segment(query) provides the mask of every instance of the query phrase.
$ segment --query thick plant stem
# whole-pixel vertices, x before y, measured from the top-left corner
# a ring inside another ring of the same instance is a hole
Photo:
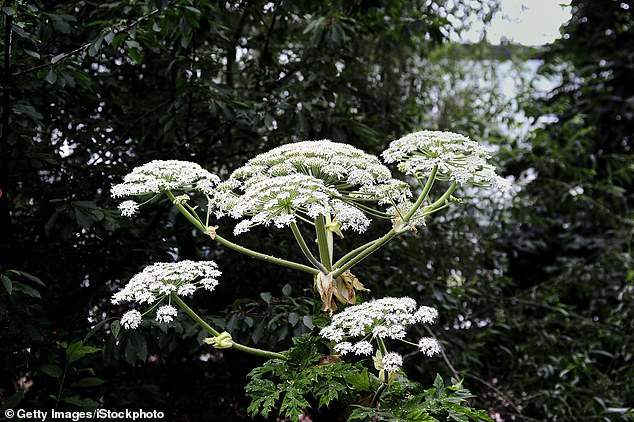
[[[381,382],[381,384],[374,395],[370,407],[375,408],[376,408],[382,395],[386,388],[387,388],[388,384],[386,383]]]
[[[175,294],[172,294],[172,299],[195,321],[215,337],[220,336],[220,333],[214,329],[194,311],[179,297]],[[232,348],[251,354],[267,358],[277,358],[285,360],[287,359],[283,354],[249,347],[232,341]]]
[[[415,213],[420,207],[427,197],[429,192],[430,191],[436,176],[438,169],[437,165],[433,167],[433,168],[429,176],[421,194],[410,211],[408,213],[403,219],[405,223],[409,222],[409,221]]]
[[[338,260],[338,261],[333,264],[333,268],[337,268],[344,263],[349,259],[358,253],[369,247],[378,240],[376,239],[373,240],[365,244],[360,246],[349,252]]]
[[[210,237],[224,246],[246,255],[268,262],[282,266],[302,271],[311,274],[318,274],[319,270],[308,266],[291,261],[258,252],[252,250],[236,244],[215,233],[214,232],[213,237],[210,233]],[[168,191],[164,191],[168,197],[175,205],[182,214],[198,229],[204,233],[209,234],[208,229],[204,224],[187,210],[183,205],[176,202],[173,194]]]
[[[329,256],[329,261],[331,264],[331,268],[334,254],[334,240],[333,233],[330,229],[326,229],[326,237],[327,245]],[[325,220],[326,228],[332,223],[332,219],[330,214],[326,214],[325,216]]]
[[[300,248],[308,260],[317,268],[322,272],[325,273],[327,272],[326,268],[314,256],[308,247],[296,223],[292,222],[291,225],[291,229]]]
[[[354,250],[338,261],[333,274],[333,278],[337,278],[344,272],[384,245],[396,236],[405,232],[408,228],[398,229],[393,228],[382,237],[366,244],[361,247]],[[437,166],[435,166],[432,171],[425,185],[421,194],[412,208],[404,218],[403,222],[406,226],[427,197],[432,186],[437,172]],[[436,201],[432,204],[424,208],[429,215],[438,207],[444,205],[447,200],[458,184],[454,181],[443,195]],[[350,256],[355,256],[347,262],[345,262]]]
[[[454,181],[443,195],[436,201],[427,207],[431,212],[430,213],[434,212],[438,207],[444,205],[452,193],[453,193],[457,186],[457,182]]]
[[[205,321],[194,311],[179,297],[175,294],[172,294],[172,299],[195,321],[200,325],[207,331],[216,337],[221,334],[213,328]]]
[[[332,271],[332,263],[328,246],[328,240],[325,220],[324,216],[321,215],[316,218],[315,223],[318,246],[321,263],[326,267],[327,272]]]
[[[373,242],[370,246],[365,249],[349,261],[338,268],[333,272],[333,278],[335,279],[347,270],[349,269],[378,249],[397,235],[401,233],[401,231],[397,232],[394,228],[387,233],[382,237]]]

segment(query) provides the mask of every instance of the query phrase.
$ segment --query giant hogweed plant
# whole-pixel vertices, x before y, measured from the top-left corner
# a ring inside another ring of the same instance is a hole
[[[275,411],[281,416],[297,419],[310,406],[328,406],[335,400],[355,405],[349,419],[409,420],[432,421],[446,416],[457,420],[489,420],[485,412],[472,409],[465,405],[469,393],[456,381],[448,387],[438,378],[432,389],[426,390],[407,380],[402,368],[403,357],[389,346],[395,342],[410,344],[428,357],[441,352],[440,346],[434,338],[424,337],[413,343],[405,339],[409,325],[435,322],[437,309],[419,305],[411,298],[383,298],[361,303],[357,292],[369,289],[353,273],[354,267],[396,237],[413,232],[425,224],[425,218],[446,208],[460,199],[453,195],[461,183],[503,189],[507,181],[497,175],[485,148],[467,137],[449,132],[419,131],[393,141],[381,156],[386,164],[395,164],[399,172],[418,185],[414,190],[404,181],[395,178],[379,158],[349,145],[326,140],[299,142],[281,146],[254,157],[224,180],[195,163],[172,160],[151,162],[136,168],[111,190],[113,198],[130,197],[119,205],[122,215],[130,217],[159,196],[165,195],[189,222],[212,241],[247,256],[300,271],[311,277],[330,322],[319,330],[318,335],[307,335],[294,339],[295,346],[288,351],[276,352],[254,348],[236,342],[227,331],[220,332],[185,302],[199,289],[213,291],[222,275],[218,265],[213,261],[162,263],[152,264],[133,277],[123,289],[113,295],[112,303],[134,302],[143,308],[127,311],[119,323],[124,329],[135,329],[151,314],[158,323],[167,323],[177,317],[179,308],[211,335],[204,341],[217,349],[230,348],[271,359],[250,373],[247,394],[252,400],[248,413],[268,416]],[[257,226],[290,231],[306,262],[298,262],[260,252],[222,236],[227,219],[238,220],[232,229],[235,238]],[[364,233],[374,218],[391,221],[391,228],[382,236],[338,256],[334,254],[336,240],[349,233]],[[433,184],[444,186],[444,192],[435,198],[430,197]],[[194,205],[194,196],[202,198],[207,206]],[[346,355],[358,355],[352,362],[346,362]],[[371,363],[369,372],[363,363]]]

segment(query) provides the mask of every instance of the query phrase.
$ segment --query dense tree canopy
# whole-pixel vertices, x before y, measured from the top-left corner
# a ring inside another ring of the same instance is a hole
[[[633,273],[631,269],[633,85],[629,80],[633,62],[631,1],[572,1],[572,19],[562,28],[563,38],[537,52],[546,61],[539,72],[559,83],[548,95],[536,99],[527,83],[521,103],[509,104],[493,82],[501,59],[485,45],[454,49],[447,39],[464,15],[487,21],[497,6],[488,1],[300,1],[250,2],[176,1],[50,2],[10,0],[2,2],[2,128],[0,148],[0,315],[1,327],[0,406],[31,408],[126,408],[163,409],[173,420],[247,420],[246,373],[264,363],[234,352],[209,349],[196,326],[183,318],[167,328],[114,334],[111,325],[123,308],[110,304],[110,294],[144,266],[157,261],[214,258],[225,270],[218,291],[194,301],[220,326],[245,343],[282,351],[324,319],[309,278],[211,246],[166,204],[144,209],[135,221],[121,218],[109,189],[134,167],[154,159],[187,159],[223,176],[256,154],[279,145],[302,140],[330,138],[378,154],[393,139],[421,127],[459,132],[500,149],[496,159],[502,173],[518,181],[512,194],[465,200],[463,206],[429,220],[416,236],[402,239],[370,258],[357,276],[372,288],[371,297],[408,295],[439,308],[440,321],[432,333],[445,347],[441,359],[405,362],[418,381],[431,387],[437,373],[459,379],[476,395],[472,404],[506,420],[585,420],[591,416],[615,421],[632,419],[634,389],[631,350]],[[243,236],[259,248],[284,257],[293,253],[286,234],[255,230]],[[310,411],[313,420],[344,420],[348,415],[342,405]],[[529,135],[521,136],[509,129],[520,107],[534,122]],[[472,75],[482,69],[488,88]],[[380,224],[365,235],[369,241],[381,228]],[[61,370],[69,380],[59,388]]]

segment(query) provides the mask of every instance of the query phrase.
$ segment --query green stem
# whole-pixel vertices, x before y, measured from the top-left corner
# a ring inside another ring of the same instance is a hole
[[[335,265],[336,270],[333,274],[334,279],[338,277],[347,270],[384,245],[394,237],[402,233],[407,230],[399,230],[391,229],[387,234],[380,238],[366,244],[350,252],[336,262]],[[421,194],[411,209],[403,219],[403,223],[407,224],[426,199],[433,185],[439,167],[435,165],[430,174]],[[447,192],[439,200],[444,201],[451,193],[455,187],[455,181]],[[353,255],[355,257],[350,259]],[[350,260],[346,262],[349,258]]]
[[[332,264],[334,252],[334,241],[333,232],[329,230],[326,230],[326,237],[329,256],[329,262]],[[326,213],[325,218],[326,227],[330,224],[332,223],[331,215]]]
[[[407,224],[412,217],[426,199],[429,192],[430,191],[436,176],[438,169],[437,165],[433,167],[433,168],[430,174],[421,194],[417,200],[414,204],[412,208],[404,218],[404,223]]]
[[[224,246],[246,255],[268,262],[305,272],[311,274],[318,274],[319,270],[305,265],[258,252],[252,250],[236,244],[228,240],[217,234],[212,238]],[[181,213],[198,229],[204,233],[207,233],[207,228],[181,204],[175,204]],[[174,196],[170,191],[165,191],[166,195],[174,202]]]
[[[377,239],[375,239],[365,244],[360,246],[349,252],[338,260],[338,261],[333,264],[334,269],[339,267],[339,266],[358,253],[367,248],[377,241]]]
[[[300,248],[308,260],[317,268],[322,272],[325,273],[327,272],[326,268],[314,256],[308,247],[296,223],[294,221],[291,225],[291,229]]]
[[[325,217],[322,215],[318,215],[315,221],[316,232],[319,251],[320,258],[321,262],[326,268],[327,272],[332,271],[332,263],[329,252],[327,236],[325,224]]]
[[[387,233],[382,237],[376,240],[368,247],[361,252],[349,261],[336,269],[333,273],[333,278],[335,279],[341,275],[344,272],[356,264],[381,247],[390,240],[398,234],[402,233],[402,231],[397,232],[394,228]]]
[[[179,297],[176,294],[172,294],[173,300],[195,321],[211,334],[216,337],[220,335],[220,333],[214,329],[194,311]],[[234,341],[232,341],[232,348],[251,354],[267,358],[276,358],[286,360],[287,358],[283,354],[245,346]]]
[[[445,193],[436,201],[427,207],[426,208],[432,212],[437,208],[442,205],[445,205],[445,203],[451,194],[453,193],[457,186],[457,182],[453,181],[452,183]]]
[[[373,408],[377,407],[379,400],[386,388],[387,388],[388,384],[386,383],[381,382],[381,384],[377,391],[373,397],[370,408],[371,407]]]
[[[63,373],[61,380],[60,382],[59,380],[59,390],[56,399],[55,407],[54,410],[57,410],[61,397],[63,390],[63,388],[65,381],[69,364],[69,361],[67,360],[64,368]]]

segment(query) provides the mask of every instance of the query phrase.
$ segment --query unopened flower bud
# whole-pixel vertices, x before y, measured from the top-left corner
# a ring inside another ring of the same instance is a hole
[[[225,349],[233,347],[233,341],[231,336],[228,332],[224,331],[219,336],[204,339],[204,342],[208,344],[217,349]]]

